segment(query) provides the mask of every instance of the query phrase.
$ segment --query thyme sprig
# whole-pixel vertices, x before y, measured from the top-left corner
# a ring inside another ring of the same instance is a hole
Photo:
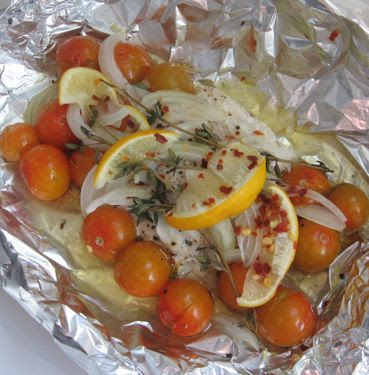
[[[214,132],[212,128],[204,123],[202,123],[200,129],[196,129],[195,132],[195,136],[194,141],[198,142],[199,143],[205,143],[204,140],[205,139],[214,143],[217,143],[221,141],[221,140]]]
[[[117,94],[121,97],[125,99],[127,98],[133,102],[138,106],[144,110],[149,116],[152,114],[152,109],[147,107],[137,100],[124,89],[119,89],[111,83],[104,80],[100,80],[108,86],[114,88]],[[196,134],[170,122],[163,118],[163,114],[156,113],[156,118],[165,124],[169,127],[172,127],[184,133],[189,135],[194,138],[196,138]],[[203,143],[205,143],[216,148],[220,148],[224,146],[209,139],[204,138],[200,135],[197,135],[197,139],[201,139]]]
[[[159,217],[159,213],[166,213],[173,208],[173,204],[166,204],[159,201],[155,195],[147,199],[136,197],[132,197],[133,202],[132,205],[128,206],[128,211],[133,214],[137,217],[137,222],[138,224],[142,221],[147,219],[155,224],[157,224]]]
[[[148,115],[147,114],[147,119],[150,125],[154,124],[158,118],[159,120],[164,114],[162,107],[159,101],[158,101],[151,110],[147,111]]]
[[[96,135],[92,131],[87,128],[83,126],[81,126],[80,129],[83,134],[88,138],[97,142],[104,144],[108,146],[111,146],[112,144],[113,143],[109,142],[101,137]]]

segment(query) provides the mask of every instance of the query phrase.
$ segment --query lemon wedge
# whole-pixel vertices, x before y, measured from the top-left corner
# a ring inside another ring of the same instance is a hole
[[[298,223],[295,209],[285,191],[275,184],[269,184],[263,191],[264,205],[265,209],[259,210],[267,215],[269,211],[273,218],[267,225],[267,231],[269,235],[263,237],[261,250],[257,258],[252,267],[248,270],[244,284],[242,296],[236,300],[241,307],[254,307],[262,305],[268,302],[274,295],[278,286],[285,275],[294,259],[298,237]]]
[[[211,152],[207,154],[208,164],[207,169],[201,171],[189,180],[187,186],[177,199],[174,209],[166,215],[167,223],[171,226],[183,230],[188,230],[208,228],[224,220],[237,215],[247,209],[254,201],[264,186],[266,178],[266,161],[256,150],[234,141],[225,148],[219,149],[215,152]]]
[[[104,186],[106,182],[113,181],[120,171],[119,164],[125,161],[131,161],[136,162],[145,159],[150,153],[150,156],[156,156],[165,151],[169,145],[178,140],[178,135],[174,132],[163,130],[143,130],[129,135],[122,138],[108,149],[99,163],[96,170],[94,181],[94,186],[98,189]]]
[[[104,81],[110,83],[109,79],[99,71],[90,68],[82,67],[76,67],[66,70],[62,76],[59,83],[58,97],[59,105],[77,103],[82,108],[89,105],[96,105],[101,100],[103,100],[108,97],[117,102],[117,96],[115,90],[111,87],[103,82]]]

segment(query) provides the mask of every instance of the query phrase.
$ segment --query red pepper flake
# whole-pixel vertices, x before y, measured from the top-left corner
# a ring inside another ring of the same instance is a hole
[[[247,158],[251,162],[248,167],[249,170],[253,169],[257,164],[257,156],[253,155],[248,155]]]
[[[215,199],[213,197],[209,197],[207,200],[203,201],[203,203],[205,206],[209,206],[214,204],[215,203]]]
[[[257,130],[256,130],[252,132],[254,133],[253,134],[260,136],[265,134],[261,131]]]
[[[236,149],[234,149],[233,152],[234,156],[237,157],[241,157],[245,154],[244,153]]]
[[[224,157],[227,153],[227,150],[222,150],[222,152],[221,152]]]
[[[263,276],[264,276],[271,272],[271,266],[266,262],[262,263],[259,261],[255,261],[253,267],[254,269],[256,274]]]
[[[173,212],[169,212],[167,215],[167,217],[171,217],[173,214]]]
[[[100,101],[100,99],[95,95],[93,95],[92,98],[93,100]]]
[[[159,176],[163,179],[165,179],[165,175],[163,174],[159,174]]]
[[[189,185],[188,182],[185,182],[183,186],[183,190],[185,190],[188,186]]]
[[[197,178],[204,179],[204,173],[199,173],[198,176],[199,177]]]
[[[219,164],[223,164],[223,159],[219,159],[218,162]]]
[[[234,231],[235,235],[239,235],[241,234],[241,230],[242,230],[241,226],[237,225],[234,227]]]
[[[148,157],[155,157],[155,152],[149,151],[150,152],[146,152],[145,155]]]
[[[214,154],[214,152],[209,152],[206,156],[206,160],[209,161],[212,157]]]
[[[302,197],[305,195],[306,195],[308,189],[307,188],[303,188],[299,190],[298,193],[299,196]]]
[[[222,170],[223,169],[223,165],[222,164],[218,164],[216,168],[218,169],[216,170]]]
[[[202,159],[201,162],[201,168],[202,168],[206,169],[208,165],[208,161],[206,159]]]
[[[285,222],[278,224],[276,228],[275,227],[275,232],[279,233],[288,232],[289,228],[289,227],[288,223],[283,223]]]
[[[110,96],[106,96],[104,99],[104,103],[106,103],[110,100]]]
[[[236,136],[239,136],[240,134],[239,130],[238,132],[237,130],[235,133]]]
[[[244,76],[243,76],[239,79],[242,81],[243,81],[247,78]]]
[[[335,30],[333,30],[330,35],[329,38],[330,41],[334,42],[335,40],[339,35],[339,31]]]
[[[169,110],[168,106],[164,106],[161,108],[163,113],[165,113],[169,112]]]
[[[156,133],[154,135],[157,142],[161,143],[162,144],[167,142],[167,140],[163,135]]]
[[[220,186],[219,190],[224,194],[228,195],[230,192],[231,194],[231,192],[233,188],[231,187],[224,186]]]

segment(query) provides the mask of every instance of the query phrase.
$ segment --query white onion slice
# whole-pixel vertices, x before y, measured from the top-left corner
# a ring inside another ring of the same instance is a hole
[[[81,130],[81,127],[88,127],[83,117],[82,111],[79,105],[77,104],[70,104],[67,111],[66,116],[67,121],[70,128],[74,135],[78,138],[85,141],[86,141],[87,144],[88,139],[83,133]]]
[[[261,235],[257,229],[256,236],[250,235],[246,236],[241,234],[236,236],[238,245],[240,250],[243,263],[246,267],[250,267],[253,264],[260,252],[262,247]],[[255,229],[255,219],[257,215],[257,205],[253,204],[246,211],[239,215],[235,219],[235,225],[251,229],[251,231]]]
[[[209,232],[217,248],[225,254],[234,250],[236,246],[235,236],[232,224],[230,220],[226,218],[226,220],[220,222],[208,229]]]
[[[125,41],[126,37],[123,33],[115,33],[106,38],[101,44],[100,46],[98,59],[100,68],[103,74],[111,80],[117,87],[121,89],[126,87],[128,83],[119,68],[115,60],[114,56],[114,52],[116,45],[120,42]]]
[[[122,186],[117,189],[111,190],[94,200],[87,206],[86,211],[86,215],[93,211],[100,206],[105,204],[116,205],[127,207],[128,205],[132,204],[132,197],[136,197],[144,199],[150,198],[150,192],[142,187],[132,185],[130,186]]]
[[[310,204],[296,207],[296,211],[297,215],[301,217],[337,231],[341,231],[345,229],[345,223],[341,220],[327,208],[316,204]]]
[[[96,164],[89,172],[86,176],[86,177],[81,188],[80,199],[80,205],[82,213],[85,214],[88,206],[93,199],[96,190],[94,187],[94,182],[93,184],[95,173],[97,168]]]
[[[345,216],[339,208],[328,199],[321,194],[311,189],[308,189],[306,194],[305,196],[312,199],[316,202],[327,208],[330,211],[342,222],[345,223],[347,220],[346,216]]]

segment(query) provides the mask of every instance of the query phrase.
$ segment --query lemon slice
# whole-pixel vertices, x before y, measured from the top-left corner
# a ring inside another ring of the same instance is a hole
[[[237,215],[245,210],[252,203],[263,188],[266,178],[266,165],[265,158],[260,156],[256,150],[239,143],[233,143],[224,148],[207,154],[208,162],[207,170],[201,171],[189,180],[187,186],[177,199],[175,208],[165,216],[168,224],[178,229],[185,230],[208,228],[226,219]]]
[[[60,105],[67,104],[78,103],[82,108],[85,106],[98,104],[100,100],[103,100],[108,97],[113,100],[117,101],[117,96],[115,90],[111,87],[102,81],[111,82],[108,78],[100,72],[91,68],[81,67],[67,69],[62,76],[59,83],[58,99]]]
[[[262,305],[269,301],[274,295],[278,286],[288,270],[294,258],[298,239],[298,223],[295,209],[285,191],[275,184],[270,184],[264,189],[263,193],[264,203],[260,203],[267,209],[258,212],[263,212],[270,213],[273,218],[265,227],[266,231],[269,235],[263,237],[262,244],[262,248],[257,258],[252,267],[248,270],[243,289],[243,293],[241,297],[237,299],[237,303],[243,307],[254,307]],[[271,203],[267,203],[269,199]]]
[[[99,163],[96,170],[94,181],[94,186],[98,189],[104,186],[106,182],[113,181],[120,171],[119,164],[125,161],[139,161],[144,159],[150,152],[150,156],[154,155],[156,156],[165,151],[169,145],[178,140],[178,135],[174,132],[163,130],[144,130],[132,134],[122,138],[108,149]]]

